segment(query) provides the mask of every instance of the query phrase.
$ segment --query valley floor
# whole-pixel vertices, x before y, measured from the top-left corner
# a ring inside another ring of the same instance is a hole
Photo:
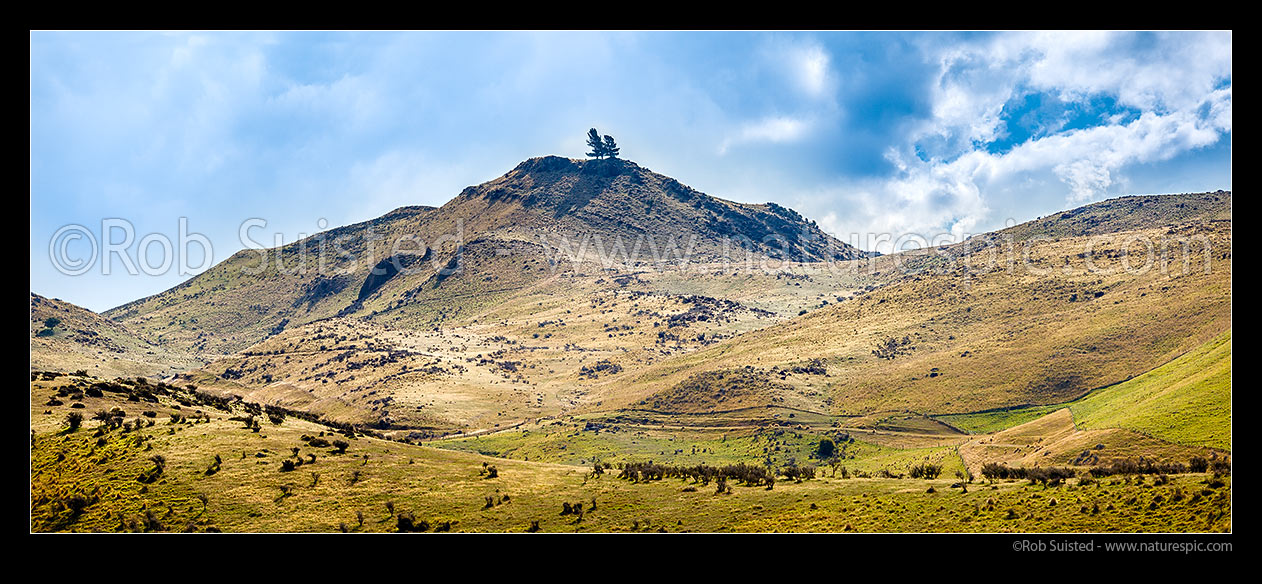
[[[435,442],[443,448],[390,441],[359,434],[350,439],[328,427],[292,417],[251,416],[236,403],[203,403],[188,390],[121,383],[104,392],[76,393],[101,381],[61,376],[32,382],[32,531],[396,532],[402,530],[498,532],[546,531],[563,532],[1194,532],[1231,531],[1231,476],[1201,473],[1076,478],[1050,485],[1018,480],[959,479],[966,467],[955,446],[971,438],[947,435],[942,443],[883,445],[821,419],[795,427],[701,430],[639,425],[608,431],[609,421],[563,421],[481,437]],[[674,478],[637,481],[619,478],[617,462],[655,460],[679,465],[757,463],[770,455],[779,463],[820,464],[817,478],[795,481],[783,477],[770,488],[731,482],[721,495],[717,483]],[[885,471],[927,462],[941,464],[942,476],[934,479],[890,478]],[[822,436],[834,438],[840,452],[833,467],[813,458]],[[83,426],[71,432],[63,424],[68,412],[84,412]],[[891,416],[870,425],[909,423]],[[121,425],[106,429],[96,413]],[[338,454],[336,440],[346,440],[346,451]],[[597,460],[605,471],[593,473]]]

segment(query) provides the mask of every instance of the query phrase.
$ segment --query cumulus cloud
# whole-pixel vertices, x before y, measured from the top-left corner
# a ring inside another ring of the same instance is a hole
[[[1078,99],[1095,94],[1103,93],[1116,96],[1121,103],[1145,110],[1178,111],[1197,107],[1231,71],[1231,32],[1151,33],[1064,32],[1004,35],[996,41],[995,52],[1020,63],[1031,87],[1058,92],[1064,99]],[[1027,61],[1020,58],[1026,55],[1032,56]]]
[[[935,160],[925,161],[892,147],[886,154],[897,170],[896,177],[849,185],[826,195],[849,210],[844,216],[826,215],[820,224],[835,234],[892,234],[892,240],[910,232],[928,239],[948,233],[957,241],[975,233],[1000,226],[998,222],[1011,217],[991,217],[992,202],[1005,202],[1010,211],[1013,201],[1048,188],[1058,180],[1064,187],[1066,206],[1087,203],[1119,182],[1127,165],[1166,161],[1185,151],[1210,145],[1221,139],[1224,121],[1216,116],[1203,116],[1187,112],[1161,115],[1149,112],[1126,124],[1105,125],[1068,132],[1022,143],[1004,154],[975,149],[946,162]],[[893,250],[888,241],[872,247],[884,252]]]
[[[827,201],[826,205],[841,210],[825,212],[819,221],[822,228],[843,240],[863,248],[888,253],[911,237],[926,242],[940,242],[959,241],[976,232],[980,222],[991,210],[982,194],[987,185],[977,178],[986,172],[986,159],[979,157],[963,157],[951,164],[931,165],[920,161],[904,159],[897,151],[892,150],[886,154],[898,169],[898,177],[893,179],[876,178],[852,181],[807,194],[806,201]]]
[[[988,199],[1035,185],[1030,197],[1058,190],[1064,205],[1078,205],[1111,194],[1131,165],[1166,161],[1185,152],[1215,144],[1231,131],[1231,33],[1155,34],[1085,32],[1004,34],[978,42],[926,46],[926,58],[938,63],[938,75],[931,87],[931,115],[912,127],[905,145],[894,145],[887,154],[897,172],[871,189],[871,195],[888,204],[893,212],[869,217],[873,224],[899,230],[947,230],[960,233],[978,225],[994,226]],[[1009,136],[1007,109],[1017,98],[1037,92],[1074,106],[1102,97],[1112,100],[1121,113],[1103,112],[1095,125],[1065,130],[1055,125],[1039,128],[1027,139],[997,150],[987,146]],[[1060,188],[1041,180],[1050,176],[1060,182]]]

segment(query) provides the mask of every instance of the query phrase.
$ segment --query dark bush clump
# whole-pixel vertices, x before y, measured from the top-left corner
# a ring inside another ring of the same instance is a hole
[[[149,460],[154,464],[154,467],[143,472],[138,476],[137,480],[142,483],[149,484],[157,480],[164,473],[166,460],[162,455],[152,455]]]
[[[417,520],[413,514],[409,512],[404,512],[397,515],[397,528],[400,533],[419,532],[424,532],[429,530],[430,526],[428,522],[424,520]]]
[[[216,474],[221,469],[222,460],[220,455],[216,454],[214,460],[208,467],[204,473],[208,476]]]
[[[986,478],[991,480],[1000,479],[1021,479],[1026,478],[1026,470],[1020,467],[1012,468],[1004,464],[991,462],[984,464],[982,470],[982,475]]]
[[[821,459],[828,459],[832,457],[836,450],[836,446],[832,439],[825,437],[820,440],[816,450],[817,457]]]
[[[619,478],[636,482],[645,482],[670,478],[691,479],[695,482],[706,485],[721,478],[739,481],[748,486],[756,486],[774,483],[774,475],[768,468],[743,463],[718,467],[705,465],[687,466],[662,465],[650,462],[635,462],[622,464]]]
[[[936,479],[942,472],[942,466],[938,464],[926,463],[913,465],[909,471],[909,476],[912,478]]]
[[[982,469],[983,476],[989,479],[1027,479],[1034,483],[1042,483],[1046,485],[1057,485],[1066,479],[1076,476],[1076,472],[1072,468],[1058,467],[1009,467],[1000,463],[986,463]]]
[[[1166,463],[1153,461],[1141,457],[1137,460],[1128,459],[1113,461],[1111,465],[1097,465],[1089,470],[1091,475],[1098,478],[1111,475],[1182,474],[1188,471],[1188,467],[1181,463]]]
[[[1055,486],[1067,479],[1076,476],[1076,472],[1072,468],[1054,467],[1031,467],[1026,470],[1026,478],[1033,483],[1041,483],[1045,485]]]
[[[813,466],[807,466],[799,467],[795,465],[790,465],[781,469],[780,474],[788,479],[797,481],[813,479],[816,475],[816,468]]]

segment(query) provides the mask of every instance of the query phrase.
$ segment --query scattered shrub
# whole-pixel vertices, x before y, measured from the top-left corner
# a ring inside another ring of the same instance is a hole
[[[1181,463],[1171,463],[1157,462],[1141,457],[1137,460],[1127,459],[1114,461],[1108,466],[1098,465],[1091,468],[1088,472],[1096,478],[1115,475],[1141,475],[1182,474],[1188,471],[1188,467]]]
[[[828,459],[832,457],[836,450],[836,445],[831,438],[826,437],[821,439],[816,449],[816,454],[819,459]]]
[[[424,520],[418,521],[412,513],[408,512],[404,512],[397,515],[397,528],[400,533],[419,532],[424,532],[429,530],[430,526],[428,522]]]
[[[936,479],[942,472],[942,468],[941,464],[923,463],[912,466],[909,471],[909,476],[912,478]]]
[[[799,467],[795,465],[790,465],[781,469],[780,474],[788,479],[797,481],[813,479],[816,477],[816,468],[810,465]]]
[[[208,467],[205,473],[208,476],[216,474],[220,469],[222,461],[221,457],[217,453],[214,460]]]
[[[154,464],[154,467],[143,472],[138,476],[137,480],[142,483],[149,484],[157,480],[164,473],[166,460],[162,455],[152,455],[149,460]]]
[[[650,461],[622,463],[619,478],[636,482],[646,482],[668,478],[690,479],[704,486],[720,478],[736,480],[748,486],[758,486],[774,483],[774,475],[768,468],[743,463],[718,467],[706,465],[686,466],[663,465]]]

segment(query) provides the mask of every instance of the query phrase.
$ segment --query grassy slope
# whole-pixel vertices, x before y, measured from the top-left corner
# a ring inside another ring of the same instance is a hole
[[[285,326],[291,327],[336,315],[354,301],[365,278],[377,261],[391,255],[388,246],[367,240],[368,229],[388,243],[403,233],[419,234],[423,241],[432,241],[429,223],[433,208],[408,206],[367,222],[334,229],[279,248],[266,250],[266,256],[255,250],[243,250],[183,283],[168,290],[106,311],[105,316],[141,331],[163,344],[213,355],[236,352],[262,340]],[[339,255],[339,247],[355,257]],[[327,242],[321,257],[319,242]]]
[[[79,306],[56,299],[50,299],[32,293],[30,303],[30,348],[31,366],[33,370],[73,371],[84,370],[101,377],[125,377],[165,375],[202,364],[194,356],[153,342],[145,335]],[[46,330],[45,323],[51,317],[61,321],[52,329],[52,334],[41,336],[40,332]]]
[[[939,416],[942,420],[971,433],[982,434],[1000,431],[1027,423],[1066,407],[1071,410],[1078,428],[1085,429],[1122,428],[1150,435],[1173,443],[1231,450],[1231,334],[1229,330],[1181,356],[1133,379],[1095,391],[1080,399],[1067,403],[971,414]]]
[[[1175,443],[1231,450],[1231,334],[1230,330],[1185,355],[1134,379],[1102,389],[1070,405],[1077,425],[1083,429],[1118,427],[1145,433]]]
[[[387,418],[401,427],[470,430],[560,414],[582,402],[594,402],[646,365],[673,355],[693,351],[747,331],[782,323],[799,312],[862,287],[856,279],[800,263],[795,266],[792,281],[783,273],[716,274],[708,270],[694,273],[570,274],[543,277],[500,298],[477,288],[502,284],[483,268],[472,268],[424,291],[424,301],[384,311],[367,320],[347,316],[290,328],[238,354],[217,359],[200,372],[217,377],[232,369],[234,391],[265,402],[304,408],[361,424]],[[768,396],[790,407],[819,408],[819,397],[810,391],[790,391]],[[522,280],[521,258],[489,256],[486,260]],[[623,370],[583,376],[583,367],[592,367],[604,359]],[[445,293],[472,289],[472,294],[453,298]],[[705,296],[715,304],[695,304],[696,296]],[[701,318],[677,318],[700,311]],[[498,366],[511,362],[516,363],[511,370]]]
[[[1076,427],[1069,408],[1062,408],[1043,417],[996,433],[978,436],[959,446],[960,455],[975,474],[980,473],[982,465],[988,462],[998,462],[1020,467],[1041,466],[1077,466],[1082,468],[1099,465],[1109,466],[1114,461],[1143,459],[1185,463],[1195,456],[1213,458],[1223,454],[1203,447],[1176,444],[1129,430],[1117,428],[1083,429]]]
[[[673,394],[670,410],[689,411],[767,403],[849,416],[902,409],[940,414],[1071,400],[1093,389],[1142,374],[1230,326],[1230,255],[1214,256],[1211,274],[1189,273],[1126,274],[1114,252],[1132,233],[1161,238],[1169,233],[1209,237],[1218,249],[1230,247],[1229,197],[1198,195],[1125,198],[1030,222],[927,257],[887,257],[779,273],[733,273],[715,268],[702,271],[551,273],[524,229],[540,219],[505,200],[485,201],[475,190],[452,201],[452,208],[493,226],[517,218],[526,222],[468,247],[469,269],[436,285],[429,274],[389,282],[363,304],[369,322],[354,317],[331,319],[303,327],[297,318],[282,332],[240,354],[227,357],[205,368],[210,376],[240,370],[240,392],[261,401],[299,407],[360,424],[383,420],[422,432],[490,429],[564,413],[645,407],[641,400]],[[725,405],[709,404],[708,385],[690,393],[671,390],[707,371],[754,366],[761,374],[803,366],[810,359],[822,359],[829,374],[771,374],[770,391]],[[1044,269],[1070,263],[1079,271],[1042,273],[985,268],[988,252],[973,245],[1004,234],[1033,243],[1033,264]],[[716,311],[706,320],[666,326],[668,318],[697,308],[682,301],[688,293],[738,301],[746,308]],[[966,430],[989,432],[1052,410],[1039,408],[960,419]],[[907,337],[912,345],[892,361],[871,356],[873,345],[886,336]],[[1081,251],[1091,241],[1101,255],[1096,264],[1117,272],[1101,275],[1082,272]],[[318,301],[306,319],[334,311],[357,286]],[[605,359],[622,369],[593,379],[579,373]],[[393,218],[389,225],[433,220],[433,211]],[[219,315],[257,328],[270,321],[229,312]],[[196,300],[229,309],[208,291]],[[1087,236],[1140,227],[1096,241]],[[510,372],[497,366],[509,362],[521,364]],[[1152,227],[1166,218],[1176,223],[1168,227]],[[519,250],[501,257],[498,246]],[[325,330],[338,330],[336,339],[325,338]],[[306,304],[287,311],[308,313]]]
[[[1034,406],[974,413],[941,415],[936,418],[972,434],[986,434],[1000,431],[1032,421],[1040,418],[1065,407],[1067,404],[1050,404],[1052,405]]]

